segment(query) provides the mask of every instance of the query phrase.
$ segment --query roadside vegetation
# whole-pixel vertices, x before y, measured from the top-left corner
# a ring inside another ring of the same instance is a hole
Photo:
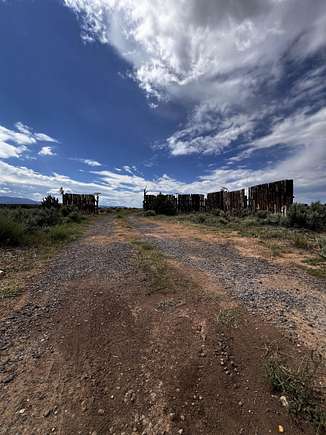
[[[321,390],[320,392],[315,384],[316,374],[320,367],[321,361],[319,357],[315,355],[307,356],[300,361],[297,361],[290,366],[284,357],[278,352],[275,352],[266,359],[265,367],[267,376],[272,388],[275,393],[281,394],[280,401],[288,410],[291,415],[296,418],[302,418],[312,423],[316,430],[316,434],[324,434],[326,430],[326,404]]]
[[[28,208],[18,207],[19,208],[5,207],[0,208],[0,300],[6,298],[12,298],[22,293],[26,281],[45,267],[48,261],[62,244],[77,238],[83,233],[88,220],[76,208],[60,206],[55,198],[49,196],[45,198],[41,206]]]
[[[237,307],[233,308],[225,309],[219,311],[218,315],[216,316],[216,320],[218,324],[229,328],[234,327],[238,327],[239,325],[240,320],[241,316],[241,310]]]
[[[270,250],[271,256],[275,257],[279,257],[294,250],[309,256],[303,263],[303,267],[306,267],[307,271],[313,275],[326,278],[326,205],[317,202],[310,205],[294,204],[289,208],[287,216],[279,214],[272,214],[265,211],[259,211],[253,214],[245,211],[239,216],[229,215],[219,209],[213,212],[181,214],[173,217],[164,217],[182,223],[186,223],[207,227],[218,230],[226,235],[231,233],[237,235],[245,237],[252,237],[258,239],[261,244]],[[154,211],[150,210],[143,214],[148,217],[152,217],[157,215]]]
[[[171,272],[167,264],[167,261],[161,251],[149,243],[139,240],[134,240],[130,243],[137,249],[139,265],[146,274],[150,281],[150,285],[148,285],[148,290],[149,294],[160,292],[167,293],[173,290],[174,283],[171,277]]]
[[[0,208],[0,247],[6,247],[40,245],[46,245],[73,239],[80,234],[81,224],[86,220],[75,207],[60,207],[53,197],[53,201],[47,196],[40,207],[30,208]]]

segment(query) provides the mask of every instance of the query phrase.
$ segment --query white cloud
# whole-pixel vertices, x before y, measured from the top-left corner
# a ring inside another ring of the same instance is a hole
[[[196,153],[210,154],[219,153],[240,137],[249,138],[256,121],[251,117],[244,115],[233,115],[222,114],[217,111],[213,111],[207,104],[205,107],[197,107],[190,120],[185,128],[176,132],[167,139],[168,147],[172,155],[184,155]]]
[[[308,98],[312,108],[320,109],[318,99],[325,88],[325,66],[306,72],[289,87],[288,94],[277,101],[262,101],[261,94],[267,92],[266,86],[276,85],[283,75],[285,60],[296,60],[296,65],[326,46],[326,1],[315,0],[312,5],[305,0],[190,0],[92,0],[65,0],[65,4],[76,12],[81,19],[83,36],[90,40],[98,39],[105,44],[111,44],[123,58],[129,62],[133,70],[133,76],[147,95],[157,100],[172,99],[187,102],[189,107],[194,107],[188,118],[188,122],[171,135],[159,148],[165,148],[174,156],[194,154],[215,154],[224,152],[235,144],[241,142],[244,150],[253,139],[256,128],[262,120],[268,124],[271,116],[283,107],[288,109],[287,114]],[[259,139],[245,151],[233,157],[233,164],[259,147],[263,147],[278,134],[291,141],[291,146],[308,146],[316,131],[313,119],[306,118],[305,126],[300,126],[301,138],[294,132],[290,135],[291,124],[296,125],[301,122],[290,115],[272,136]]]
[[[90,159],[80,159],[80,161],[81,161],[87,165],[93,167],[98,167],[103,166],[98,161]]]
[[[31,134],[31,128],[26,125],[25,125],[21,122],[17,122],[15,125],[16,129],[20,132],[24,134],[29,135]]]
[[[131,167],[128,165],[124,165],[122,168],[124,171],[130,174],[133,174],[133,171],[135,167]]]
[[[18,146],[11,145],[5,142],[0,141],[0,158],[6,159],[9,158],[14,157],[18,157],[27,149],[25,146],[21,146],[17,147]]]
[[[98,167],[102,166],[102,164],[96,160],[91,159],[77,158],[70,158],[70,160],[74,160],[75,161],[80,162],[91,167]],[[82,171],[81,169],[80,171]]]
[[[44,142],[58,142],[57,140],[43,133],[34,133],[34,138],[39,142],[43,141]]]
[[[288,146],[297,147],[303,145],[317,156],[320,154],[317,150],[321,150],[320,151],[326,161],[326,106],[315,113],[309,113],[309,108],[305,108],[283,120],[275,122],[270,133],[261,137],[253,142],[247,151],[248,153],[258,149],[264,149],[272,147],[279,144],[285,144]]]
[[[39,155],[44,156],[54,156],[55,154],[55,152],[54,152],[52,147],[48,146],[43,146],[39,152],[38,153]]]
[[[10,193],[10,189],[5,187],[1,187],[0,190],[0,194],[6,194]]]
[[[27,151],[29,150],[29,146],[33,145],[37,143],[41,140],[51,142],[56,142],[56,140],[47,135],[40,133],[34,133],[31,128],[25,125],[18,121],[15,125],[15,130],[12,130],[0,125],[0,158],[5,159],[14,157],[18,158]]]
[[[234,0],[179,0],[94,0],[65,0],[65,4],[71,8],[83,18],[83,34],[112,45],[134,67],[134,74],[140,85],[147,92],[159,96],[180,94],[184,95],[190,91],[192,96],[202,99],[201,93],[204,82],[212,90],[211,84],[225,82],[225,75],[243,77],[245,72],[273,66],[288,50],[291,44],[295,44],[296,56],[304,57],[314,52],[324,45],[326,40],[326,3],[322,0],[315,0],[312,8],[305,0]]]

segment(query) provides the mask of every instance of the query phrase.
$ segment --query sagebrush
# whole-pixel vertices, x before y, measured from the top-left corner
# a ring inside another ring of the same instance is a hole
[[[73,224],[80,224],[84,219],[76,207],[56,207],[41,206],[36,208],[26,209],[21,207],[12,209],[10,208],[4,208],[0,210],[0,246],[16,246],[28,244],[43,243],[47,241],[51,242],[64,240],[70,237],[71,229],[76,228]],[[72,227],[68,230],[69,225]],[[47,204],[51,203],[48,200]]]

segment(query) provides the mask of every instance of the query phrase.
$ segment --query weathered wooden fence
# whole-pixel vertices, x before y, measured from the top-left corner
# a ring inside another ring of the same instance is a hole
[[[286,213],[288,208],[293,202],[293,180],[283,180],[279,181],[253,186],[248,189],[248,198],[244,189],[233,191],[222,190],[217,192],[207,193],[207,200],[203,194],[178,194],[177,197],[173,195],[166,195],[176,203],[178,212],[183,213],[219,210],[232,214],[238,214],[242,211],[248,209],[254,212],[259,210],[263,210],[275,213]],[[155,209],[154,205],[157,197],[156,195],[148,195],[144,190],[144,210]]]
[[[98,201],[95,196],[96,195],[84,194],[80,194],[64,193],[62,196],[62,201],[64,206],[74,206],[78,208],[82,213],[85,213],[90,214],[98,212]]]
[[[156,195],[147,195],[145,191],[144,195],[143,208],[145,210],[154,210],[155,208]]]
[[[202,194],[179,194],[177,198],[177,201],[178,211],[184,213],[196,211],[205,211],[205,196]]]
[[[237,214],[242,210],[244,210],[247,206],[247,198],[245,194],[245,189],[240,189],[242,190],[227,192],[229,191],[224,191],[223,193],[225,205],[225,211],[231,214]]]
[[[293,180],[283,180],[275,182],[269,183],[254,186],[249,188],[249,206],[252,211],[265,210],[274,213],[286,213],[287,209],[293,202]]]
[[[177,196],[178,211],[182,213],[187,213],[192,211],[191,196],[190,194],[181,194]]]
[[[247,207],[247,198],[245,194],[245,188],[237,191],[231,191],[231,192],[224,190],[207,194],[206,207],[206,211],[218,210],[222,210],[228,213],[236,214]]]
[[[217,210],[218,209],[223,210],[224,206],[224,202],[223,195],[224,191],[221,191],[217,192],[207,193],[206,206],[206,210],[209,211]]]
[[[191,197],[191,211],[200,212],[204,212],[206,209],[206,205],[205,196],[202,194],[192,194]]]

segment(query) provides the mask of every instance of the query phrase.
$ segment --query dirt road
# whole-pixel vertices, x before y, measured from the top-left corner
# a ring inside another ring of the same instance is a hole
[[[147,434],[206,434],[263,434],[277,433],[280,424],[288,434],[314,434],[310,426],[301,422],[297,424],[291,419],[277,397],[272,395],[264,372],[264,360],[269,349],[276,344],[288,354],[300,352],[289,340],[264,317],[256,300],[257,311],[247,311],[245,301],[239,292],[239,273],[229,279],[230,248],[218,240],[206,241],[208,251],[203,251],[203,234],[187,236],[189,232],[172,224],[161,224],[134,217],[127,222],[107,216],[98,219],[83,238],[65,248],[51,263],[42,276],[27,289],[15,312],[2,311],[0,327],[0,434]],[[135,241],[148,241],[169,255],[164,266],[173,286],[154,286],[149,267],[143,267],[139,248]],[[252,278],[264,282],[261,271],[251,270]],[[220,321],[223,312],[232,313],[233,318]],[[266,262],[266,275],[270,274],[273,266]],[[317,332],[325,326],[316,320]],[[237,269],[242,267],[239,259]]]

